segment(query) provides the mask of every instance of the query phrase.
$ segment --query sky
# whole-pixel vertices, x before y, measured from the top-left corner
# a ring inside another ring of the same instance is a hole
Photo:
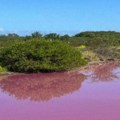
[[[9,32],[24,33],[28,33],[32,31],[49,32],[54,32],[63,33],[67,32],[68,33],[75,33],[83,31],[120,31],[120,0],[0,0],[0,33],[5,32]]]

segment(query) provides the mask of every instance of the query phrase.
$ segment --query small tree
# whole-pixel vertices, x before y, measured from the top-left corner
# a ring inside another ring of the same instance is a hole
[[[10,33],[6,36],[11,37],[19,37],[19,35],[15,33]]]
[[[69,40],[70,36],[66,34],[66,35],[61,36],[60,39],[63,40]]]
[[[32,32],[32,37],[35,38],[41,38],[42,36],[42,34],[38,32],[34,32],[33,34]]]
[[[54,40],[56,40],[60,39],[60,35],[55,33],[51,33],[44,36],[46,39]]]

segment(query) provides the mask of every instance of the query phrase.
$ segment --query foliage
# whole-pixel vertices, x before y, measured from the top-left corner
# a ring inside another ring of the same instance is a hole
[[[34,32],[33,34],[32,32],[32,37],[35,38],[41,38],[42,36],[42,34],[38,32]]]
[[[64,41],[65,40],[66,41],[70,39],[70,36],[66,34],[67,35],[60,36],[60,40]]]
[[[44,36],[44,37],[49,40],[56,40],[60,39],[60,35],[55,33],[51,33]]]
[[[0,67],[0,73],[8,71],[7,70],[7,69],[1,66]]]
[[[88,31],[86,32],[82,32],[72,36],[67,35],[60,35],[56,33],[52,33],[44,35],[38,32],[35,32],[28,36],[20,36],[14,33],[11,33],[7,35],[0,35],[0,49],[4,47],[11,46],[9,45],[15,44],[19,42],[29,41],[34,40],[34,41],[38,40],[39,41],[44,40],[48,41],[48,40],[52,41],[56,41],[59,40],[65,43],[74,47],[77,47],[78,50],[82,50],[85,49],[80,46],[85,46],[86,51],[92,52],[101,60],[105,60],[114,59],[112,60],[120,59],[120,49],[118,49],[120,45],[120,32],[108,31],[100,31],[98,32]],[[85,55],[90,61],[94,58],[90,58],[90,55],[86,53],[88,52],[83,51],[84,54],[85,52]]]
[[[88,46],[93,48],[97,48],[99,46],[104,46],[102,45],[107,46],[115,46],[120,44],[120,33],[118,32],[110,31],[106,32],[103,31],[99,32],[84,32],[76,34],[75,37],[79,37],[77,38],[82,39],[83,38],[84,39],[84,43],[82,43]]]
[[[70,69],[76,67],[78,67],[86,63],[85,62],[82,58],[81,55],[81,54],[79,51],[72,47],[67,44],[64,43],[56,40],[57,41],[41,40],[29,40],[31,41],[27,41],[15,43],[15,44],[8,47],[3,48],[0,53],[0,61],[2,64],[2,65],[7,67],[9,71],[24,72],[43,72],[60,71]]]

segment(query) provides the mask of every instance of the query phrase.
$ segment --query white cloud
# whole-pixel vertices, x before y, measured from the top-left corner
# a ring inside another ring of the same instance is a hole
[[[0,32],[3,32],[5,30],[2,28],[0,28]]]

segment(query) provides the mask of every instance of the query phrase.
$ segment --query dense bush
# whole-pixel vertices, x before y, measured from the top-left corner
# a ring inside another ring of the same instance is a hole
[[[81,57],[81,53],[74,48],[70,46],[69,45],[59,41],[38,40],[37,40],[33,40],[29,41],[19,42],[15,44],[8,47],[3,48],[0,52],[0,64],[1,62],[2,66],[6,66],[10,71],[23,72],[45,72],[58,71],[65,70],[80,66],[84,64],[85,64],[85,62]]]
[[[82,42],[82,38],[84,42],[82,43],[84,44],[90,47],[92,47],[96,49],[97,47],[102,45],[106,45],[106,47],[111,46],[116,46],[120,45],[120,33],[119,32],[109,31],[104,32],[106,31],[101,31],[99,32],[84,32],[76,34],[75,37],[79,38],[79,42],[80,40]]]

